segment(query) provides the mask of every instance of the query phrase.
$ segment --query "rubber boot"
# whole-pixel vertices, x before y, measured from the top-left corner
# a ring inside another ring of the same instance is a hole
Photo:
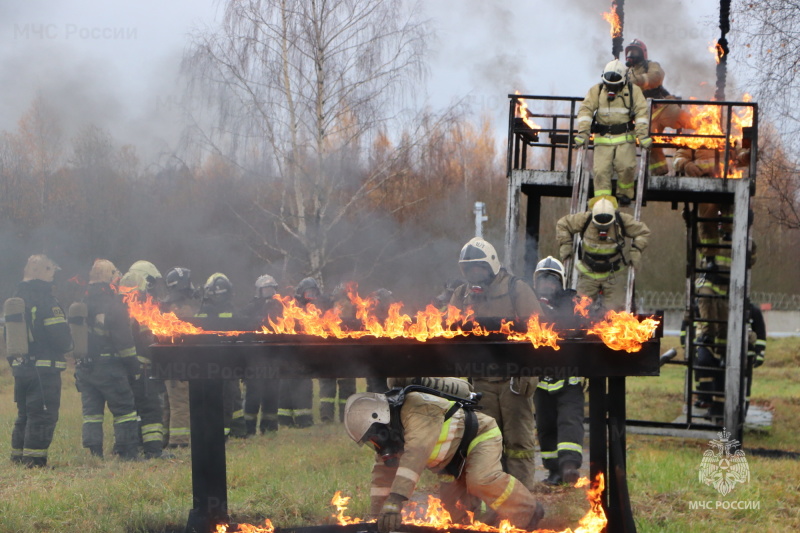
[[[562,477],[560,472],[556,470],[549,470],[549,475],[544,481],[545,484],[554,486],[562,484]]]
[[[245,421],[246,431],[246,435],[249,436],[254,436],[256,433],[256,420],[254,419],[246,419]]]
[[[532,531],[536,530],[539,523],[545,515],[545,511],[540,502],[536,502],[536,508],[527,527],[525,529],[528,531]]]
[[[103,458],[103,447],[101,446],[89,446],[88,448],[89,450],[91,455],[96,457]]]
[[[571,461],[566,461],[561,464],[561,477],[563,482],[570,485],[574,485],[578,481],[579,477],[579,466],[577,462]]]
[[[46,467],[47,463],[47,457],[23,457],[23,464],[29,468],[42,468]]]

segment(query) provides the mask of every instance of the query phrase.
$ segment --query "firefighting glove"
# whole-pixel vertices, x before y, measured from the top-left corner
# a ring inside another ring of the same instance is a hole
[[[630,254],[630,262],[633,267],[638,270],[641,265],[641,251],[636,248],[632,248]]]
[[[390,493],[383,506],[377,521],[377,525],[379,533],[387,533],[397,531],[400,529],[402,522],[401,510],[406,499],[405,497],[396,493]]]
[[[569,260],[572,256],[573,248],[571,243],[566,243],[559,246],[559,254],[562,262]]]
[[[651,146],[653,141],[650,137],[644,137],[639,140],[640,147],[646,150],[650,149]]]
[[[574,144],[576,148],[582,146],[586,144],[589,138],[588,134],[584,132],[581,132],[574,136]]]

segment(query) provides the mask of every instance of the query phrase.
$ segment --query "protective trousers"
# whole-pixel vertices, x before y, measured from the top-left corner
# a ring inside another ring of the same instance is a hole
[[[172,447],[186,447],[190,445],[190,428],[189,405],[189,385],[188,381],[169,380],[166,384],[169,401],[170,416],[169,417],[169,445]]]
[[[246,437],[246,427],[244,413],[244,405],[242,393],[240,385],[240,380],[225,380],[223,387],[223,398],[224,420],[225,434],[233,437],[242,438]]]
[[[504,469],[529,489],[534,486],[535,464],[534,460],[535,446],[534,436],[535,426],[532,398],[537,382],[536,378],[520,378],[517,391],[511,390],[511,380],[505,380],[473,379],[475,391],[483,394],[480,404],[483,408],[483,413],[494,418],[502,433],[504,449],[503,454]]]
[[[336,379],[319,379],[320,418],[322,422],[332,422],[335,417],[335,407],[338,402],[339,420],[342,423],[344,415],[344,407],[348,397],[356,392],[356,385],[355,378],[340,378]],[[338,399],[337,396],[337,387],[338,389]]]
[[[612,195],[612,176],[615,171],[618,177],[616,196],[634,197],[634,187],[636,163],[636,145],[631,134],[620,136],[603,136],[594,140],[594,196]],[[599,144],[599,140],[606,139],[618,139],[630,136],[631,141],[624,141],[613,144]]]
[[[248,435],[255,435],[258,421],[259,409],[261,413],[259,429],[262,434],[268,431],[276,431],[278,427],[278,420],[277,416],[279,391],[279,381],[275,379],[250,378],[245,380],[244,418]]]
[[[102,456],[103,444],[103,429],[104,411],[106,404],[113,417],[113,423],[115,442],[113,450],[115,454],[126,459],[134,459],[138,454],[139,424],[132,391],[125,371],[120,365],[96,363],[90,367],[79,366],[76,370],[76,384],[81,394],[83,420],[82,433],[82,445],[95,455]]]
[[[538,387],[534,395],[537,429],[543,465],[552,472],[558,472],[562,464],[568,461],[575,462],[580,467],[582,460],[582,452],[584,436],[584,397],[582,384],[567,384],[566,380],[561,390],[549,392]]]
[[[149,380],[149,365],[143,365],[143,375],[138,379],[128,378],[134,396],[135,408],[140,420],[140,434],[142,447],[145,458],[151,458],[160,457],[163,449],[163,429],[162,422],[163,416],[159,392],[154,381]]]
[[[726,354],[727,336],[728,303],[727,286],[713,283],[702,277],[697,283],[696,290],[700,320],[698,320],[698,338],[703,338],[714,346],[711,347],[715,355],[724,359]],[[720,324],[720,320],[726,321]]]
[[[313,381],[309,379],[280,380],[279,406],[278,413],[279,424],[289,427],[310,427],[313,423],[312,405],[313,401]]]
[[[485,502],[490,509],[496,513],[497,520],[508,519],[516,528],[526,529],[536,509],[536,500],[529,490],[517,479],[511,475],[502,471],[498,466],[501,461],[503,450],[503,440],[499,434],[483,441],[481,433],[472,441],[478,443],[469,450],[462,475],[453,481],[445,482],[445,479],[454,479],[449,476],[441,478],[440,495],[445,506],[454,522],[459,523],[467,522],[467,512],[479,510],[474,499]]]
[[[714,356],[712,352],[707,347],[699,346],[696,353],[695,366],[700,368],[695,369],[695,378],[697,382],[697,390],[702,391],[698,396],[699,401],[710,404],[709,413],[721,416],[724,412],[725,371],[720,358]]]
[[[619,271],[599,274],[591,272],[587,273],[580,272],[576,288],[578,294],[582,296],[587,296],[596,302],[602,293],[602,308],[606,310],[614,310],[619,311],[624,310],[625,304],[627,273],[625,269]]]
[[[32,365],[25,365],[14,368],[14,398],[18,412],[12,431],[11,461],[31,466],[46,466],[48,450],[51,443],[59,414],[61,395],[61,375],[60,371],[38,369]]]

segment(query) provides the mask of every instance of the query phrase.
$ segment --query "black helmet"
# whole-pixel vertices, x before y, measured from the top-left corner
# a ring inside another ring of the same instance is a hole
[[[305,305],[319,299],[321,295],[321,291],[317,282],[314,278],[308,277],[300,281],[300,283],[295,287],[294,297],[300,305]]]
[[[277,294],[278,285],[276,281],[272,276],[265,274],[256,279],[255,286],[255,298],[270,298],[276,294]]]
[[[169,292],[186,292],[188,293],[193,291],[194,287],[191,281],[191,269],[180,267],[174,267],[166,274],[166,285]]]
[[[223,273],[215,273],[209,277],[204,287],[204,298],[214,304],[217,305],[229,302],[232,298],[233,286],[229,279]]]

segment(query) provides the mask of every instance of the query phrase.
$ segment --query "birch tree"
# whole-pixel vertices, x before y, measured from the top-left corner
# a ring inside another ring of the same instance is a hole
[[[259,182],[259,191],[253,199],[253,209],[237,211],[237,215],[253,237],[254,246],[262,246],[294,263],[304,273],[321,279],[324,268],[349,254],[361,235],[348,224],[361,218],[368,194],[395,176],[392,163],[402,154],[392,153],[381,167],[365,168],[362,149],[400,117],[397,109],[412,86],[423,78],[428,27],[399,0],[231,0],[226,3],[221,27],[195,35],[184,61],[184,73],[189,77],[189,93],[207,114],[215,119],[213,127],[196,127],[193,141],[233,161],[241,173]]]

